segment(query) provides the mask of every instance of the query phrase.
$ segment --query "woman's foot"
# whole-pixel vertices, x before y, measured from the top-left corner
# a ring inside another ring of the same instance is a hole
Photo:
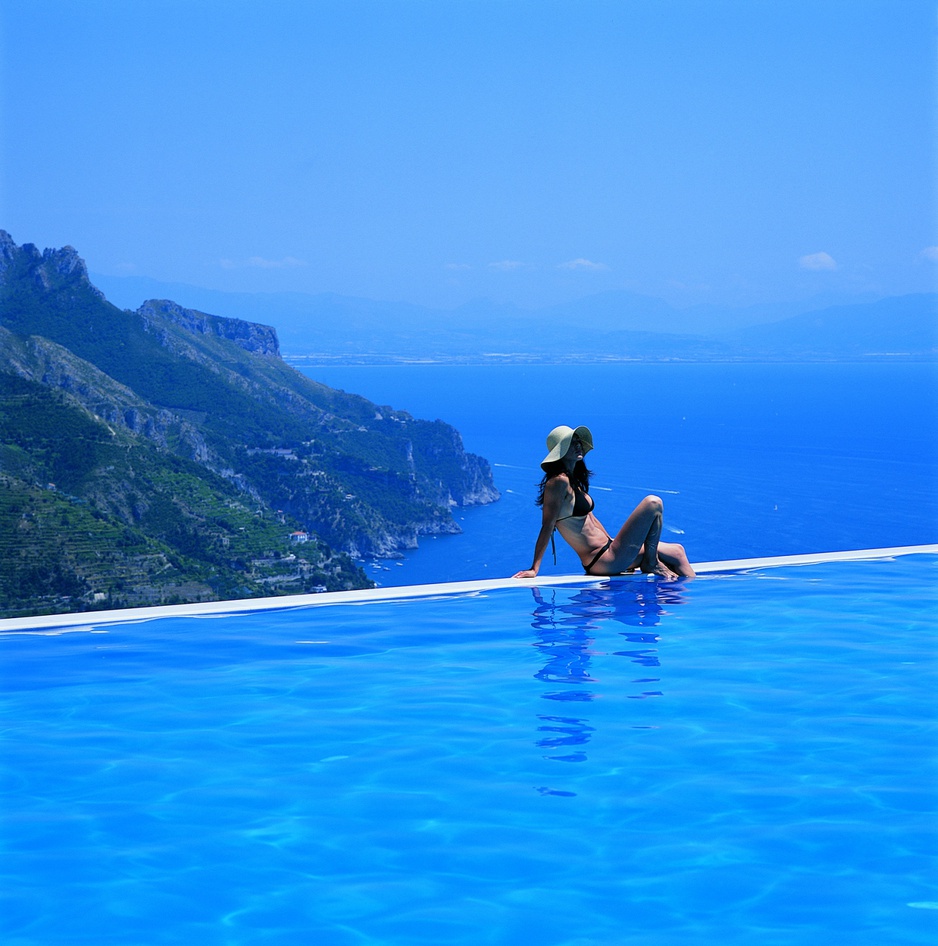
[[[641,572],[648,574],[653,574],[669,580],[676,580],[679,576],[658,559],[653,562],[646,562],[644,559],[641,564]]]

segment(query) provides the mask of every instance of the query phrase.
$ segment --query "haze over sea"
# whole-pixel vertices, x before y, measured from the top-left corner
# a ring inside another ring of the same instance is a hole
[[[463,535],[420,539],[420,548],[396,561],[369,563],[366,570],[379,584],[391,585],[506,576],[530,564],[540,514],[534,501],[547,432],[559,423],[590,426],[596,447],[589,457],[597,517],[613,533],[644,494],[655,492],[665,500],[665,538],[684,543],[693,561],[920,544],[938,541],[938,365],[925,363],[673,364],[303,367],[312,378],[428,419],[444,419],[461,431],[467,449],[490,460],[503,499],[489,506],[455,510]],[[578,573],[581,565],[561,540],[555,566],[548,555],[541,574]]]

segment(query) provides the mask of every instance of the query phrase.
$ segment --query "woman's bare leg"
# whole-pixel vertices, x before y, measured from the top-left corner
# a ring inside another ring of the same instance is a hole
[[[694,578],[696,574],[687,557],[684,547],[676,543],[659,542],[658,549],[658,557],[671,571],[681,577]]]
[[[649,495],[644,498],[630,515],[613,541],[611,550],[614,554],[616,564],[623,570],[632,567],[639,567],[642,572],[656,574],[666,577],[675,577],[679,573],[671,570],[659,557],[659,543],[663,520],[663,503],[659,496]]]
[[[690,563],[683,546],[676,543],[658,542],[658,557],[672,572],[681,577],[691,578],[696,577],[696,573]],[[633,572],[640,567],[645,552],[644,545],[629,566],[628,571]]]

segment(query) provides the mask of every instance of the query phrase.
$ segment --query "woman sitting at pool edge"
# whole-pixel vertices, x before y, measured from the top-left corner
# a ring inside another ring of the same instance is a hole
[[[587,575],[615,575],[636,570],[669,578],[696,576],[682,545],[660,541],[663,519],[663,502],[658,496],[647,495],[630,515],[615,537],[610,537],[593,512],[594,502],[588,492],[590,473],[582,458],[593,448],[592,435],[587,427],[557,426],[547,437],[548,454],[540,465],[545,473],[536,503],[542,507],[542,525],[536,541],[532,567],[515,573],[514,578],[535,578],[555,528],[579,556]]]

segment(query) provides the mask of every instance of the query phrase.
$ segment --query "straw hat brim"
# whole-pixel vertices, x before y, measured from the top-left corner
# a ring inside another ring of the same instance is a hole
[[[574,436],[579,438],[583,446],[584,455],[593,448],[592,434],[588,427],[582,426],[572,428],[562,425],[553,429],[547,437],[548,454],[541,463],[542,468],[549,464],[559,461],[568,451]]]

